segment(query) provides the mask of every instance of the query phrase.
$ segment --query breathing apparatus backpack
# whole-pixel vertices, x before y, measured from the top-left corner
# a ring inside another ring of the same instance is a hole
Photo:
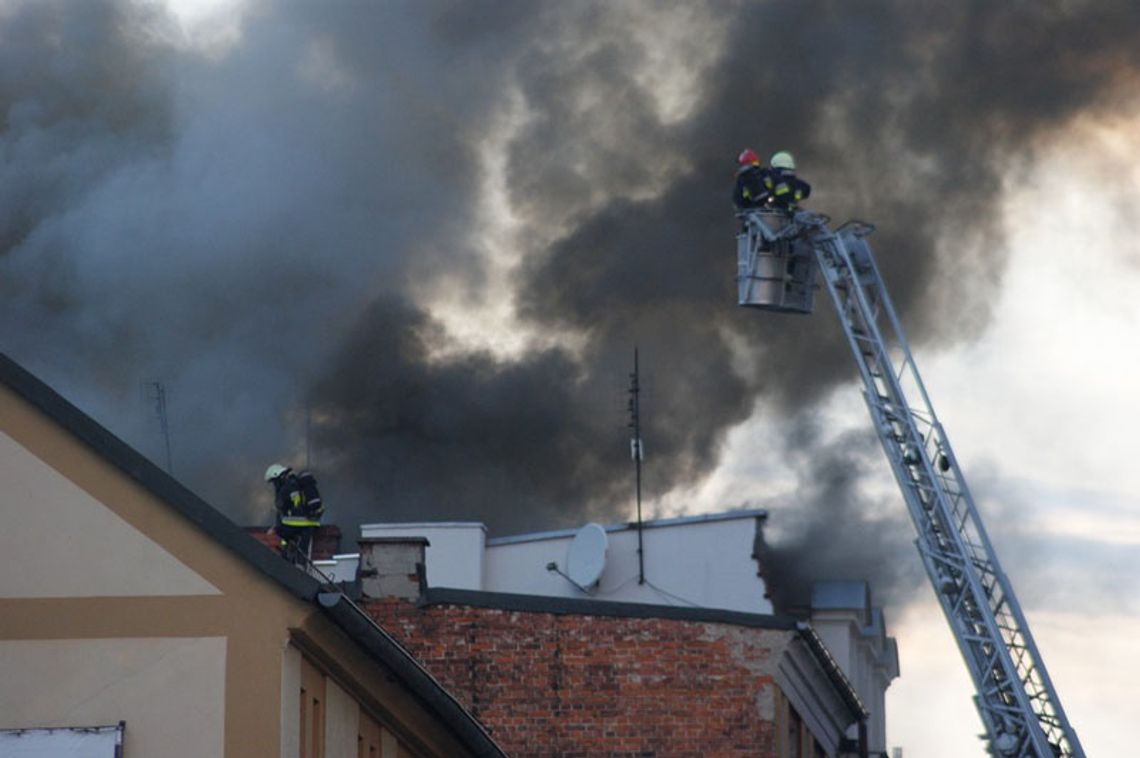
[[[301,496],[300,511],[303,516],[312,520],[319,520],[323,514],[324,509],[322,499],[315,478],[311,472],[304,470],[295,475],[296,490],[300,492]]]

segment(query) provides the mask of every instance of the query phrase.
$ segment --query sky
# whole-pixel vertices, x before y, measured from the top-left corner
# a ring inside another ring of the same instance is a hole
[[[877,225],[872,243],[922,373],[1069,715],[1089,755],[1120,754],[1139,667],[1128,650],[1140,627],[1140,467],[1134,466],[1140,273],[1140,179],[1138,11],[1130,2],[960,3],[935,9],[902,2],[481,3],[0,0],[0,348],[131,444],[166,465],[154,387],[165,393],[173,474],[240,523],[268,523],[271,503],[260,473],[276,459],[316,470],[332,519],[350,534],[361,521],[480,519],[494,535],[631,518],[626,389],[635,346],[642,362],[646,508],[659,516],[764,506],[788,587],[813,579],[867,577],[900,645],[902,676],[888,691],[888,740],[912,757],[981,755],[967,676],[919,566],[904,508],[871,430],[839,328],[824,304],[811,318],[756,314],[735,307],[733,219],[728,197],[737,152],[791,149],[815,191],[809,205],[838,220],[859,216]]]

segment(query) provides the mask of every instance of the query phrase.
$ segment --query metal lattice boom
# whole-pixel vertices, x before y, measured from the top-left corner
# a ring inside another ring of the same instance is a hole
[[[767,303],[745,302],[748,261],[774,259],[814,256],[858,367],[870,415],[918,533],[916,546],[976,687],[975,703],[985,726],[992,755],[1014,758],[1084,757],[1084,752],[1065,715],[1009,581],[1000,566],[943,427],[937,419],[865,236],[874,228],[861,222],[849,222],[832,232],[824,216],[802,211],[773,225],[771,213],[744,213],[741,237],[741,304],[776,310]],[[790,260],[786,271],[796,270]]]

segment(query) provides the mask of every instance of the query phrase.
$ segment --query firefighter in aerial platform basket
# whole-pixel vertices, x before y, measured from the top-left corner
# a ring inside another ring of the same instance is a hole
[[[761,224],[769,229],[781,227],[787,222],[774,220],[782,215],[789,219],[795,214],[800,202],[810,196],[811,188],[809,184],[796,176],[794,156],[788,151],[779,151],[773,154],[767,167],[761,167],[757,154],[751,149],[744,149],[737,158],[738,168],[733,194],[733,199],[741,225],[740,234],[746,234],[750,224]],[[767,251],[773,249],[766,233],[760,236],[759,249]],[[784,242],[780,245],[786,255],[790,251],[791,242]],[[753,211],[761,211],[767,220],[763,221]]]
[[[779,151],[774,154],[764,168],[753,150],[742,151],[737,160],[739,165],[733,197],[741,227],[737,235],[738,295],[740,304],[787,312],[811,313],[815,270],[809,244],[802,238],[803,230],[792,222],[800,203],[810,195],[811,185],[795,176],[795,159],[789,151]]]
[[[291,468],[275,462],[266,469],[265,481],[273,485],[275,493],[274,502],[276,521],[274,529],[278,542],[278,551],[285,559],[302,566],[308,559],[313,535],[320,526],[320,520],[324,510],[322,499],[318,490],[315,477],[308,471],[294,472]]]
[[[745,149],[739,155],[737,159],[738,166],[733,193],[733,202],[738,212],[742,212],[761,207],[765,204],[768,198],[768,191],[765,185],[765,178],[766,170],[761,167],[759,156],[751,149]]]
[[[793,155],[786,151],[778,151],[771,156],[768,169],[764,172],[762,181],[767,194],[767,202],[770,206],[784,211],[790,215],[794,214],[800,202],[810,196],[811,185],[797,177],[795,173],[795,160]]]
[[[780,151],[773,154],[767,167],[761,167],[758,155],[751,149],[744,149],[737,158],[738,167],[733,193],[733,201],[737,211],[742,213],[750,210],[770,208],[793,213],[801,201],[809,197],[811,192],[810,184],[796,176],[794,155],[787,151]]]

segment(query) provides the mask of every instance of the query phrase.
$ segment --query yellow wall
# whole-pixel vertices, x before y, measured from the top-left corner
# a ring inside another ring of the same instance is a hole
[[[224,637],[196,638],[53,640],[0,640],[0,713],[5,726],[65,727],[114,724],[123,719],[126,723],[124,748],[127,755],[190,758],[223,754],[226,651]]]
[[[0,431],[0,509],[19,521],[19,529],[0,529],[0,555],[4,556],[5,571],[0,572],[0,598],[216,595],[219,590],[151,539],[37,457],[11,437]]]
[[[303,656],[318,661],[326,684],[323,733],[328,758],[356,755],[355,742],[362,708],[421,756],[461,756],[468,751],[410,691],[324,615],[314,603],[297,598],[1,383],[0,388],[0,520],[0,555],[5,556],[0,578],[0,729],[126,723],[127,756],[297,757],[298,674]],[[304,656],[290,642],[304,638]]]
[[[357,739],[360,721],[360,706],[356,700],[334,682],[328,681],[326,687],[327,714],[326,719],[325,758],[357,758]]]

